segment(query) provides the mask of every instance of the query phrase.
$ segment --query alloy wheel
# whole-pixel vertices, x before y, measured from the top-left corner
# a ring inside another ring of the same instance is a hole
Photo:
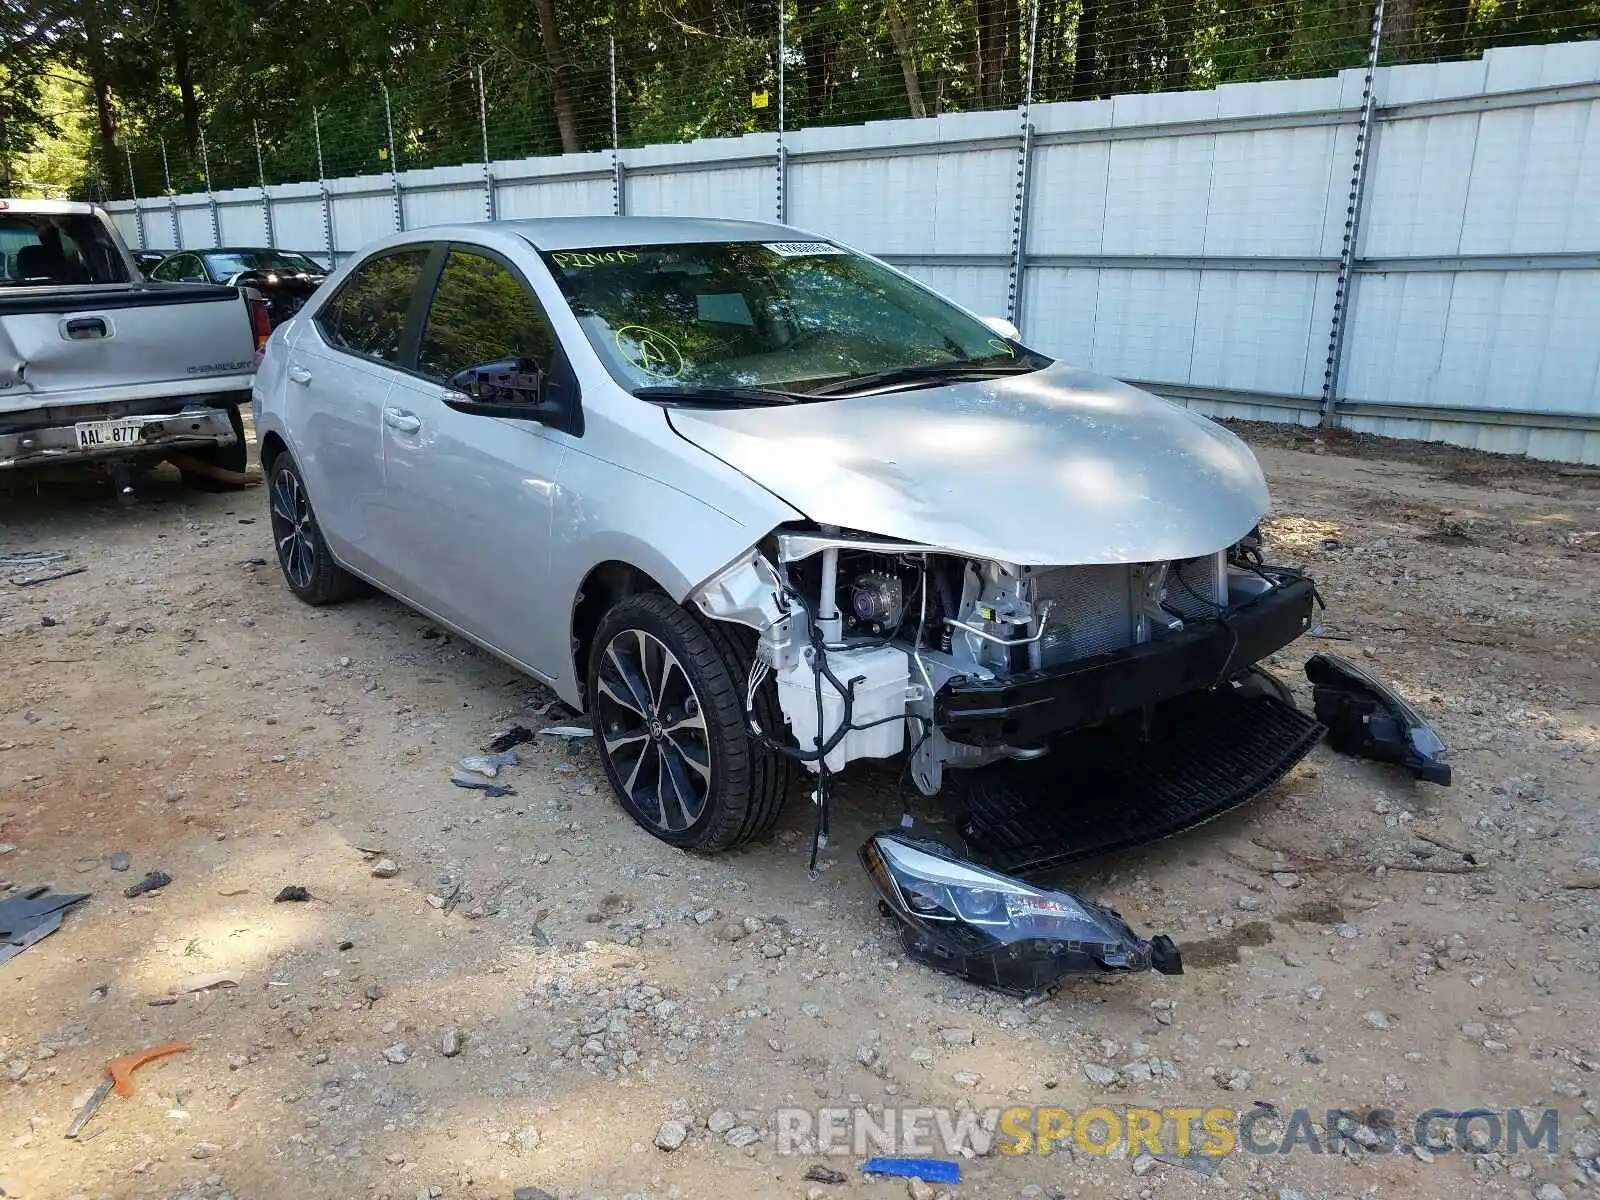
[[[599,664],[597,693],[594,700],[602,743],[616,779],[640,819],[666,832],[679,833],[691,827],[704,813],[713,782],[710,738],[700,699],[679,660],[661,640],[638,628],[620,630],[605,648]]]
[[[270,505],[273,533],[282,570],[292,586],[298,589],[310,589],[316,564],[316,549],[312,534],[312,515],[309,501],[295,471],[286,468],[278,471],[273,478]]]

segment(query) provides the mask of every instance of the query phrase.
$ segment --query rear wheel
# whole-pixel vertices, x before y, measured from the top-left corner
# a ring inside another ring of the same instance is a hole
[[[241,410],[236,406],[230,405],[225,408],[234,436],[234,442],[226,446],[211,446],[184,452],[188,459],[241,477],[248,468],[248,453]],[[195,471],[179,468],[183,483],[194,490],[213,492],[235,490],[239,484]]]
[[[294,461],[288,453],[281,453],[273,462],[268,485],[271,526],[280,568],[287,584],[297,597],[310,605],[324,605],[348,599],[364,591],[364,584],[334,561],[320,532],[309,497]]]
[[[627,813],[653,836],[680,848],[711,852],[730,848],[769,834],[780,814],[791,776],[788,760],[753,741],[746,728],[743,701],[753,648],[731,628],[703,622],[661,593],[629,596],[604,616],[593,640],[588,671],[588,704],[607,777]],[[782,727],[770,690],[758,697],[758,715],[764,729]]]

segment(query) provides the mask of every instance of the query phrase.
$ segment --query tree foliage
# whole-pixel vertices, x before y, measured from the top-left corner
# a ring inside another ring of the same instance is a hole
[[[215,188],[460,163],[488,153],[495,158],[609,148],[615,128],[623,146],[774,129],[778,119],[778,3],[785,4],[784,117],[789,128],[1015,106],[1026,84],[1031,37],[1035,98],[1061,100],[1325,74],[1364,60],[1372,18],[1370,0],[1036,0],[960,0],[392,0],[0,0],[0,173],[9,189],[48,162],[44,186],[119,195],[200,189],[208,173]],[[1494,45],[1600,37],[1600,0],[1386,0],[1384,58],[1395,63],[1473,56]]]

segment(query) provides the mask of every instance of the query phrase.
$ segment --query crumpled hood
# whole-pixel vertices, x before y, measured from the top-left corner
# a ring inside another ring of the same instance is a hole
[[[1060,364],[1026,375],[781,407],[717,410],[670,408],[669,419],[681,436],[732,466],[816,522],[986,558],[1033,566],[1147,562],[1195,557],[1228,547],[1250,531],[1269,505],[1265,478],[1253,454],[1237,437],[1209,419],[1112,379]]]

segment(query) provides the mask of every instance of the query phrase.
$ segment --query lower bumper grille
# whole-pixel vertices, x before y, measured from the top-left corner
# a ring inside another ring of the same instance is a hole
[[[1007,874],[1028,874],[1143,845],[1198,826],[1244,804],[1278,781],[1315,746],[1326,730],[1314,719],[1275,698],[1228,691],[1185,696],[1156,708],[1149,741],[1130,729],[1109,727],[1081,732],[1058,742],[1050,755],[1034,762],[1009,762],[976,770],[950,773],[948,790],[953,802],[966,809],[961,829],[976,859]]]

